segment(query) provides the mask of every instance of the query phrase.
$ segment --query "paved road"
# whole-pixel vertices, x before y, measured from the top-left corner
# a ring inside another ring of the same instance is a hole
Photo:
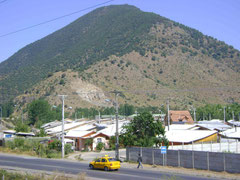
[[[172,179],[181,180],[185,179],[190,180],[205,180],[209,178],[181,175],[171,174],[155,171],[140,169],[132,169],[122,168],[118,171],[113,171],[107,172],[100,170],[90,170],[87,163],[74,162],[65,160],[58,160],[44,159],[32,157],[24,157],[4,154],[0,154],[0,166],[8,167],[12,167],[28,169],[47,171],[53,171],[64,172],[70,174],[78,174],[84,172],[86,173],[87,177],[90,177],[104,179],[124,180],[129,179],[127,180],[136,179],[142,180],[151,179]]]

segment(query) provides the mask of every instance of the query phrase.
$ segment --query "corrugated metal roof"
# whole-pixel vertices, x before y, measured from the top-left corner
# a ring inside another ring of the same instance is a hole
[[[187,143],[195,142],[195,141],[203,139],[216,133],[217,133],[217,131],[199,130],[169,130],[171,131],[167,131],[165,135],[166,135],[166,137],[170,142]]]

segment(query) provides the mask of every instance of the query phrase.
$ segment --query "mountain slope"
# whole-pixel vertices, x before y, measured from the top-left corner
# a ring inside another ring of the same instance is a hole
[[[103,78],[101,73],[106,71],[107,67],[105,65],[100,69],[98,65],[106,61],[112,62],[107,64],[112,68],[116,67],[113,62],[120,58],[118,65],[131,63],[131,60],[125,59],[130,53],[132,58],[137,57],[139,61],[131,64],[142,67],[141,71],[133,68],[130,74],[140,74],[139,84],[137,88],[141,88],[142,85],[140,80],[146,78],[154,82],[149,84],[149,87],[156,83],[168,89],[172,89],[176,94],[176,89],[206,86],[227,86],[232,87],[240,84],[238,79],[240,67],[240,53],[232,47],[185,26],[169,20],[156,14],[143,12],[135,7],[127,5],[121,5],[119,6],[110,6],[97,9],[82,17],[60,30],[44,38],[29,45],[22,49],[7,60],[0,64],[0,89],[2,97],[7,100],[12,96],[22,93],[36,84],[50,76],[55,72],[70,69],[80,72],[80,75],[83,79],[88,74],[93,74],[92,69],[97,65],[95,69],[99,75],[87,80],[96,84],[99,78]],[[119,84],[114,83],[118,77],[114,79],[110,71],[110,79],[105,81],[110,83],[106,89],[120,89]],[[226,98],[218,98],[221,102],[225,102],[236,96],[231,94]],[[137,80],[133,77],[129,83],[132,84]],[[204,100],[208,99],[209,95],[202,95]],[[115,72],[125,71],[118,68]],[[123,82],[121,86],[127,86]],[[151,64],[147,63],[150,58]],[[195,99],[190,96],[189,99]]]

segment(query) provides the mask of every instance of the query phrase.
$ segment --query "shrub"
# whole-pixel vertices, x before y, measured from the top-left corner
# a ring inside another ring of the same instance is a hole
[[[72,152],[73,152],[72,147],[72,145],[68,143],[67,144],[66,143],[64,147],[65,155],[67,155]]]
[[[46,154],[46,148],[43,144],[39,144],[37,148],[36,152],[40,157],[44,157]]]
[[[15,147],[20,147],[24,146],[24,139],[20,138],[16,138],[15,137],[14,142]]]
[[[55,140],[51,140],[48,144],[48,149],[53,149],[59,151],[61,151],[61,146],[62,148],[61,141],[60,140],[54,139]]]
[[[96,147],[96,150],[101,151],[103,149],[104,145],[102,142],[99,142]]]
[[[65,83],[65,82],[62,78],[59,83],[60,85],[64,85]]]

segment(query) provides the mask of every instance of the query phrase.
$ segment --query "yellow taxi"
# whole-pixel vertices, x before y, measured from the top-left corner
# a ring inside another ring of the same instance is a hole
[[[120,167],[120,161],[117,160],[117,159],[107,156],[109,155],[104,155],[106,156],[97,159],[97,160],[90,162],[89,166],[91,170],[92,169],[104,169],[105,171],[112,170],[118,170]]]

